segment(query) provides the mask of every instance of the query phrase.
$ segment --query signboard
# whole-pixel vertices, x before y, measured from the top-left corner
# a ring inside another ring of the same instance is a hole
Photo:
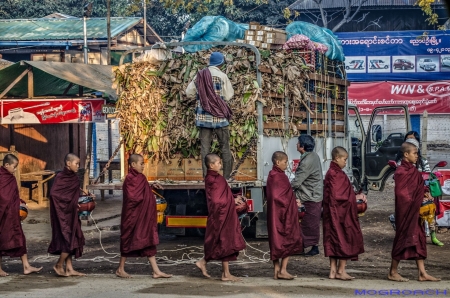
[[[390,105],[407,104],[410,114],[422,114],[426,109],[429,114],[450,114],[450,81],[424,82],[390,82],[352,83],[348,89],[348,100],[358,107],[360,114],[370,115],[374,108]]]
[[[105,116],[102,112],[103,99],[50,99],[28,100],[0,100],[0,124],[44,124],[67,123],[105,122]]]
[[[390,32],[386,31],[376,32],[365,32],[335,33],[341,41],[346,59],[345,65],[349,81],[355,82],[368,81],[419,81],[450,80],[450,33],[438,30],[424,32],[425,31],[402,31]]]

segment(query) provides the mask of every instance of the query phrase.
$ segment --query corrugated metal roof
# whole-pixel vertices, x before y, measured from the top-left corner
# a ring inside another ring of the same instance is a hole
[[[23,41],[46,40],[60,40],[83,39],[83,19],[79,18],[57,19],[49,19],[43,18],[41,19],[22,19],[0,20],[0,40],[7,41]],[[107,39],[106,18],[91,18],[87,20],[87,39]],[[111,19],[111,36],[115,37],[136,25],[142,20],[138,17],[134,17],[122,18],[116,17]]]
[[[360,0],[355,2],[351,5],[354,7],[358,7],[361,2],[364,2],[361,6],[365,7],[390,6],[395,6],[402,7],[409,6],[413,7],[418,0],[369,0],[365,2],[364,0]],[[290,9],[297,10],[315,10],[319,9],[318,4],[313,0],[299,0],[289,6]],[[323,0],[322,3],[323,8],[343,8],[349,1],[341,0]],[[432,5],[444,6],[444,4],[439,2]],[[419,8],[418,5],[414,7]]]

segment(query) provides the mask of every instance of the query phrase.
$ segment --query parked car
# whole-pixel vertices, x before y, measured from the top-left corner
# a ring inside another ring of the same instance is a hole
[[[369,68],[372,69],[388,69],[389,65],[387,65],[383,60],[379,60],[378,59],[374,60],[369,60],[370,64]]]
[[[436,63],[434,63],[432,59],[428,58],[421,58],[420,60],[419,58],[419,63],[418,63],[420,68],[424,69],[426,71],[434,71],[436,68]]]
[[[441,64],[442,66],[446,66],[450,67],[450,56],[446,56],[441,59]]]
[[[396,59],[393,65],[393,68],[396,69],[400,69],[405,70],[410,69],[414,69],[414,63],[407,59]]]
[[[360,69],[358,70],[364,69],[364,60],[353,60],[345,67],[347,70],[352,69]]]

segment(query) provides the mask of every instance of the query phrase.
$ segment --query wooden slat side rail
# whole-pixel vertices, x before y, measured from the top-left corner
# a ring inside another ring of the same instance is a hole
[[[269,108],[264,108],[263,111],[263,115],[272,116],[280,116],[284,115],[284,109],[278,108],[273,109]],[[295,111],[293,114],[290,110],[289,115],[289,117],[298,117],[303,119],[307,117],[307,112],[303,111]],[[312,119],[327,119],[328,117],[327,113],[317,113],[311,116]],[[342,122],[345,118],[343,114],[338,114],[332,113],[332,119],[335,120],[342,120]]]
[[[264,123],[264,129],[277,129],[284,130],[284,122],[271,122],[267,123]],[[311,130],[316,131],[325,131],[328,129],[328,125],[324,124],[311,124],[310,126]],[[339,132],[344,132],[344,125],[332,125],[332,131]],[[306,131],[307,129],[307,124],[297,124],[297,129],[301,131]]]
[[[308,75],[310,80],[314,80],[324,82],[326,83],[339,85],[344,86],[350,86],[350,82],[346,80],[341,79],[332,77],[326,75],[314,73],[309,73]],[[278,75],[282,75],[282,71],[280,70],[274,73],[272,69],[268,67],[261,65],[260,64],[259,69],[262,73],[266,73]]]

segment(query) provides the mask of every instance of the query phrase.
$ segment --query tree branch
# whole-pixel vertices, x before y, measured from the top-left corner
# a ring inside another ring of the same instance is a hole
[[[352,8],[352,0],[346,0],[345,6],[346,12],[344,17],[332,30],[332,32],[336,32],[342,25],[349,22],[358,14],[360,10],[362,5],[368,1],[369,0],[360,0],[356,10],[353,14],[351,14]]]

